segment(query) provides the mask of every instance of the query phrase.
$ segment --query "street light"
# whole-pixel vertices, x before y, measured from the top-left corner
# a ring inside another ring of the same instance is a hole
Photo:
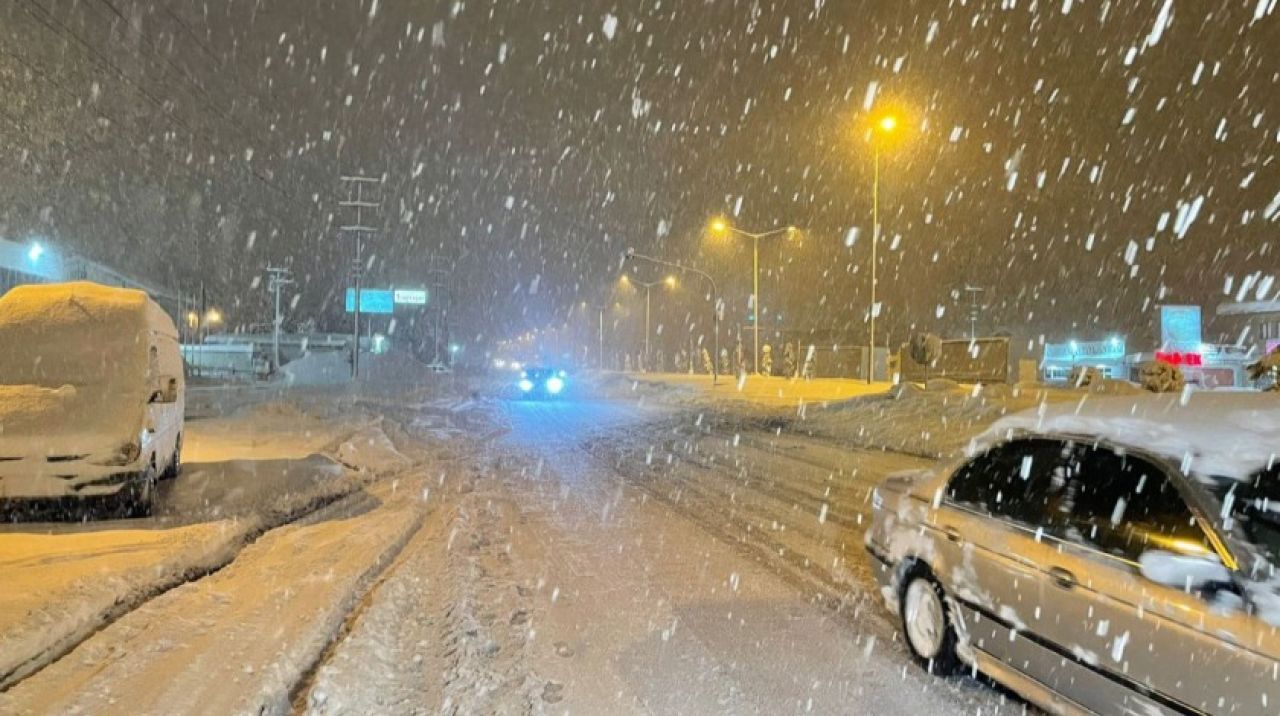
[[[874,374],[875,336],[875,322],[877,311],[876,295],[877,283],[877,254],[880,232],[880,224],[878,218],[878,204],[880,165],[880,152],[882,140],[893,133],[897,129],[898,119],[894,114],[885,114],[873,123],[871,141],[873,148],[873,233],[871,247],[871,261],[870,280],[871,284],[869,314],[869,338],[867,364],[867,384],[873,383]]]
[[[630,278],[624,274],[619,280],[625,285],[644,287],[645,291],[645,330],[644,359],[646,370],[650,364],[650,339],[651,289],[656,286],[667,286],[674,289],[674,276],[669,276],[660,281],[650,282],[645,282]]]
[[[724,218],[715,218],[710,224],[710,228],[713,234],[722,235],[734,234],[752,239],[753,243],[753,292],[752,296],[754,344],[753,361],[753,368],[758,374],[759,370],[759,334],[761,311],[761,306],[759,288],[759,243],[761,239],[785,234],[789,238],[798,233],[798,229],[791,225],[768,231],[757,233],[745,231],[731,225]]]
[[[694,274],[704,279],[710,284],[712,296],[713,310],[713,349],[715,353],[711,362],[711,371],[713,378],[713,386],[718,383],[719,339],[719,325],[721,318],[722,308],[717,287],[715,282],[711,275],[703,271],[676,263],[640,254],[629,248],[624,256],[628,260],[640,260]],[[674,281],[674,275],[670,277]],[[724,222],[719,222],[722,226]]]

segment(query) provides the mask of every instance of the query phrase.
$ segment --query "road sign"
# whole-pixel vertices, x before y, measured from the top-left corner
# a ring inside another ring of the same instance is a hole
[[[1202,341],[1201,328],[1201,310],[1199,305],[1165,305],[1160,307],[1161,333],[1162,348],[1169,350],[1197,350]]]
[[[394,312],[394,296],[391,290],[360,289],[360,311],[364,313],[377,314],[390,314]],[[355,312],[354,289],[347,288],[345,299],[345,309],[347,313]]]
[[[399,305],[426,305],[428,298],[428,292],[424,289],[416,290],[402,289],[398,289],[393,291],[393,303]]]

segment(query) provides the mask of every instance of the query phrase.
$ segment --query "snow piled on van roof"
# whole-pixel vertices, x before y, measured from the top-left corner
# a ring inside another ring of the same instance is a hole
[[[1280,453],[1280,395],[1273,393],[1248,393],[1189,391],[1181,394],[1114,397],[1096,397],[1087,395],[1077,402],[1041,405],[1036,408],[1000,419],[974,441],[971,451],[977,451],[1014,433],[1076,435],[1099,439],[1162,456],[1180,465],[1185,473],[1243,479],[1272,464]]]
[[[83,324],[87,319],[111,325],[122,319],[138,325],[145,322],[145,307],[149,297],[143,292],[135,289],[115,288],[84,281],[56,284],[34,284],[17,286],[0,298],[0,327],[23,324],[52,328],[68,324]]]

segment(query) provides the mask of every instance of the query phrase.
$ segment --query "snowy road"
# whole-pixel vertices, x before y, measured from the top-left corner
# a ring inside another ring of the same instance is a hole
[[[701,414],[623,401],[464,401],[448,410],[384,396],[360,403],[381,428],[362,427],[329,445],[337,459],[377,463],[356,490],[299,520],[268,527],[184,581],[145,592],[94,628],[69,631],[0,693],[0,710],[9,713],[427,713],[1022,713],[1024,705],[973,679],[934,680],[908,661],[872,591],[860,542],[869,488],[889,471],[922,465],[919,458],[880,452],[850,452],[816,441],[743,428]],[[203,517],[153,520],[149,530],[77,531],[51,540],[151,534],[180,556],[212,544],[254,496],[219,489],[226,476],[192,470],[173,484],[177,494],[220,495],[218,500],[191,502],[177,512]],[[127,542],[134,562],[116,556],[99,566],[106,570],[134,569],[152,559],[152,537]],[[234,454],[239,416],[226,419],[221,450]],[[441,432],[451,411],[469,428],[466,438]],[[48,575],[52,565],[27,564],[23,574]],[[85,546],[58,542],[79,559]],[[260,447],[254,457],[276,459]]]

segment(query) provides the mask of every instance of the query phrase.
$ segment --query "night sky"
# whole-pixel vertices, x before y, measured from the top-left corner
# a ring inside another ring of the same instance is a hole
[[[719,277],[732,322],[746,317],[750,261],[746,243],[711,240],[703,228],[718,213],[749,231],[794,224],[805,230],[800,243],[772,242],[762,251],[764,321],[794,329],[821,328],[863,336],[867,309],[872,170],[867,108],[894,108],[905,130],[882,153],[881,321],[898,340],[914,329],[956,334],[967,329],[964,284],[986,287],[983,331],[1008,330],[1020,343],[1123,332],[1149,343],[1154,305],[1271,298],[1280,215],[1280,14],[1274,0],[888,2],[681,0],[600,1],[220,0],[11,0],[0,11],[0,235],[20,241],[32,235],[191,291],[202,281],[238,324],[269,322],[263,266],[289,264],[300,279],[289,317],[337,329],[352,245],[335,231],[343,172],[383,176],[381,234],[370,247],[370,283],[423,281],[432,256],[452,269],[458,337],[482,343],[573,319],[572,306],[613,301],[621,254],[627,247],[702,267]],[[689,335],[685,316],[706,311],[696,291],[657,297],[670,340]]]

